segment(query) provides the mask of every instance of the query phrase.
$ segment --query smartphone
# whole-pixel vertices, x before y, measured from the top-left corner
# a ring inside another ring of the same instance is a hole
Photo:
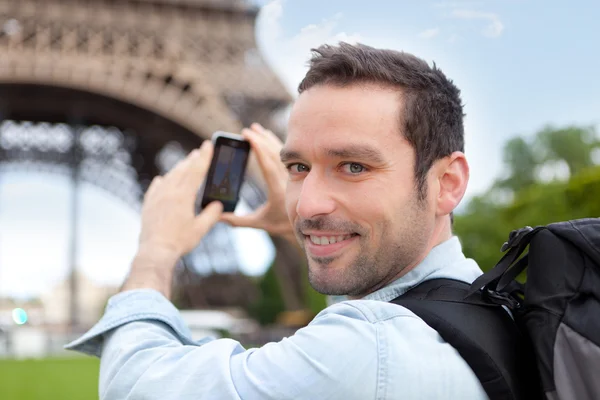
[[[223,205],[225,212],[233,212],[239,200],[240,191],[244,178],[249,157],[250,149],[250,144],[240,135],[232,133],[218,131],[213,134],[212,139],[214,147],[213,155],[209,169],[202,191],[200,207],[202,209],[210,203],[214,201],[220,201]]]

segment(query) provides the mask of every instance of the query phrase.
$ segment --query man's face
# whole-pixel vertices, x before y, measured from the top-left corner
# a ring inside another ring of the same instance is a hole
[[[311,88],[300,95],[291,114],[287,138],[282,155],[282,160],[290,172],[286,195],[286,208],[300,244],[307,253],[310,284],[321,293],[361,297],[387,284],[401,275],[403,269],[412,267],[424,258],[436,218],[431,199],[419,201],[415,187],[414,172],[415,151],[400,133],[400,119],[401,99],[398,92],[371,85],[358,85],[342,88],[325,85]]]

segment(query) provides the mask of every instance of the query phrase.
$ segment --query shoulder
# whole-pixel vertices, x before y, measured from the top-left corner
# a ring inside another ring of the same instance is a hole
[[[382,341],[389,342],[389,341],[410,343],[416,339],[423,340],[431,340],[437,342],[443,341],[437,332],[411,311],[402,306],[387,302],[375,300],[348,300],[329,306],[318,314],[305,329],[311,330],[321,330],[335,333],[333,337],[343,337],[349,340],[363,341],[366,345],[369,341],[380,347]]]
[[[346,318],[359,320],[374,324],[397,318],[407,318],[417,320],[411,322],[424,322],[412,312],[404,307],[392,303],[376,300],[347,300],[328,307],[318,314],[315,320],[333,315],[338,315]]]
[[[359,346],[363,355],[369,354],[377,360],[377,375],[376,379],[378,387],[389,395],[393,393],[406,393],[408,398],[462,398],[485,399],[485,394],[476,376],[468,365],[455,349],[441,337],[439,333],[408,309],[392,303],[374,300],[354,300],[338,303],[329,307],[317,316],[313,322],[317,326],[328,322],[337,332],[332,336],[337,339],[328,344],[332,347],[343,343],[352,346]]]
[[[324,347],[338,346],[354,348],[363,356],[369,354],[377,358],[387,358],[390,353],[394,353],[400,350],[407,353],[414,353],[416,357],[429,356],[429,352],[425,348],[441,346],[453,352],[453,349],[441,338],[439,334],[411,311],[399,305],[375,300],[353,300],[341,302],[328,307],[316,316],[310,324],[295,333],[295,340],[311,342],[316,338]],[[400,357],[411,358],[407,354],[403,356],[399,354]]]
[[[429,331],[429,335],[437,336],[432,340],[440,340],[436,333],[410,311],[394,304],[371,300],[354,300],[338,303],[328,307],[321,312],[306,326],[298,330],[292,337],[288,338],[289,342],[305,349],[312,348],[316,354],[327,353],[335,363],[344,354],[344,358],[355,358],[365,363],[368,359],[376,365],[381,365],[380,358],[386,356],[390,342],[394,342],[393,346],[400,348],[398,342],[411,343],[416,336],[423,336],[423,331]]]

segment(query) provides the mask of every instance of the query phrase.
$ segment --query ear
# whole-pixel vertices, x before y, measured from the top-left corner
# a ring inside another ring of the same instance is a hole
[[[435,204],[436,208],[436,216],[440,216],[449,215],[458,205],[464,196],[467,186],[469,178],[469,166],[464,153],[457,151],[439,161],[436,169],[439,189]]]

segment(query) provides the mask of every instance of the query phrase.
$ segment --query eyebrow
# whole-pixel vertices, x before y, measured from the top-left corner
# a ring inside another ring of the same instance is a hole
[[[325,153],[328,157],[344,159],[367,160],[376,163],[384,163],[385,161],[381,152],[374,148],[357,145],[348,145],[348,146],[337,148],[333,148],[325,149]],[[286,150],[285,148],[281,150],[280,155],[281,161],[284,162],[294,159],[302,159],[301,155],[298,151]]]
[[[295,151],[286,150],[284,147],[280,152],[280,156],[281,162],[285,163],[286,162],[293,159],[300,159],[302,158],[300,153]]]
[[[357,145],[350,145],[345,147],[332,149],[327,149],[326,153],[329,157],[336,158],[347,159],[368,160],[377,163],[384,163],[384,158],[381,152],[374,148]]]

